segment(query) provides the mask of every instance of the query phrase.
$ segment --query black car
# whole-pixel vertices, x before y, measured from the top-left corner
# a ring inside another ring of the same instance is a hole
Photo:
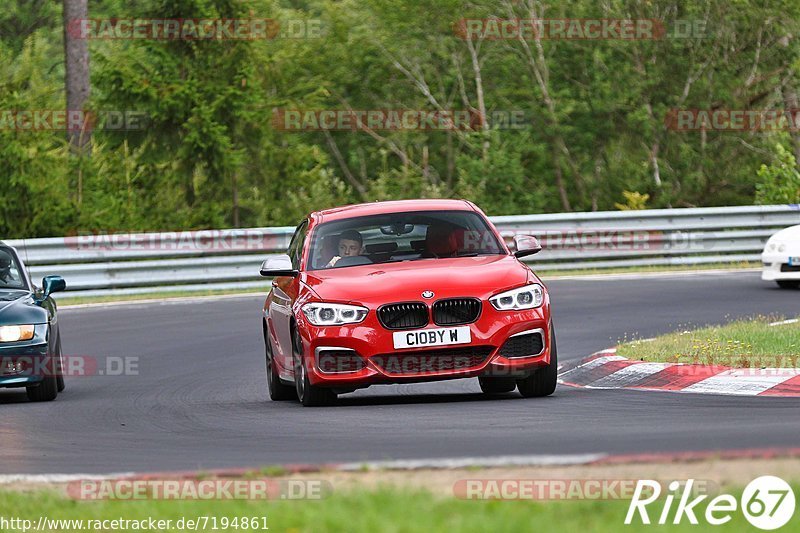
[[[50,401],[55,399],[64,388],[62,352],[56,304],[50,294],[66,289],[66,282],[60,276],[48,276],[43,279],[41,288],[34,286],[15,249],[0,242],[0,388],[14,388],[25,387],[29,399],[33,401]]]

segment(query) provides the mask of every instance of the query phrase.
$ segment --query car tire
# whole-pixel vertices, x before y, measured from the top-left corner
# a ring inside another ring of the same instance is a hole
[[[36,386],[26,388],[26,391],[28,399],[33,402],[45,402],[55,400],[58,395],[58,379],[54,374],[45,376],[43,380]]]
[[[778,280],[777,283],[780,288],[785,289],[796,289],[800,288],[800,281],[788,280]]]
[[[302,341],[300,337],[299,332],[295,329],[293,333],[293,342],[295,385],[297,397],[301,404],[306,407],[314,407],[331,405],[336,399],[336,395],[333,390],[320,387],[314,386],[309,382],[307,368],[303,354]]]
[[[266,378],[270,399],[273,401],[281,401],[296,400],[297,396],[295,386],[284,384],[281,380],[274,364],[273,350],[267,333],[265,340],[266,364]]]
[[[483,393],[490,394],[496,394],[512,392],[517,387],[517,383],[514,378],[502,377],[479,377],[479,384]]]
[[[65,390],[65,382],[63,373],[64,367],[63,355],[62,353],[60,335],[57,342],[58,364],[56,369],[55,369],[57,381],[57,391],[60,393]]]
[[[550,362],[546,367],[539,368],[526,378],[517,380],[517,387],[521,395],[526,398],[533,397],[542,397],[551,395],[556,390],[557,380],[557,368],[558,370],[556,338],[554,330],[551,325],[550,332],[551,345]]]

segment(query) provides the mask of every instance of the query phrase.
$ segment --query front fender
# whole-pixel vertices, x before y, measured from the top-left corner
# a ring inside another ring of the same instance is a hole
[[[0,325],[40,324],[48,324],[50,320],[51,311],[45,307],[38,304],[32,295],[27,295],[16,300],[7,305],[0,310]]]

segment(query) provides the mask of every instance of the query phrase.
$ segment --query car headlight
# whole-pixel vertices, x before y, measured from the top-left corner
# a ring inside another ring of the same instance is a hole
[[[543,289],[541,285],[537,284],[526,285],[526,286],[503,292],[488,299],[494,308],[500,311],[513,310],[522,310],[535,308],[541,306],[543,302]]]
[[[318,326],[340,325],[347,324],[358,323],[364,320],[368,313],[368,309],[360,306],[341,304],[316,302],[306,304],[301,308],[307,318],[313,325]]]
[[[34,337],[34,325],[13,325],[11,326],[0,326],[0,342],[14,342],[30,340]]]
[[[767,251],[772,252],[777,252],[781,253],[785,251],[786,247],[785,243],[773,241],[767,243],[766,247]]]

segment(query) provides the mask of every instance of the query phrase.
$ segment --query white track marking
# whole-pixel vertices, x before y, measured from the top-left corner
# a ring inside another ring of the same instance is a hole
[[[791,319],[787,320],[771,323],[768,325],[771,327],[777,326],[794,324],[798,322],[800,320],[796,319]]]
[[[627,359],[621,356],[611,355],[607,355],[598,358],[570,369],[560,374],[559,375],[559,379],[570,374],[570,373],[581,370],[585,370],[595,368],[603,365],[612,361],[625,360]],[[603,353],[611,353],[609,352],[600,352]]]
[[[0,475],[0,485],[5,485],[15,483],[34,483],[38,484],[55,483],[67,483],[85,480],[100,480],[124,478],[130,477],[136,475],[133,473],[119,473],[115,474],[100,475],[96,474],[37,474],[33,475],[27,474],[20,474]]]
[[[626,386],[631,383],[633,383],[659,372],[670,366],[668,363],[655,363],[650,362],[646,363],[636,363],[620,369],[613,373],[598,380],[591,384],[591,388],[617,388]]]
[[[740,395],[757,395],[798,375],[800,371],[796,369],[737,369],[725,371],[684,388],[680,392]]]
[[[607,457],[607,454],[576,454],[574,455],[538,455],[454,458],[383,461],[354,463],[346,463],[338,466],[337,470],[346,471],[377,470],[407,470],[430,469],[450,469],[476,467],[534,466],[559,466],[588,464]]]
[[[536,455],[521,455],[453,458],[436,458],[413,460],[399,460],[347,463],[335,465],[324,465],[324,469],[331,469],[337,471],[396,470],[443,469],[525,466],[562,466],[590,464],[608,457],[607,453],[596,453],[592,454]],[[22,474],[0,475],[0,486],[15,483],[48,484],[61,484],[86,480],[102,480],[130,478],[139,475],[135,473],[101,474],[42,474],[30,475]],[[175,476],[175,474],[163,473],[164,477]],[[211,475],[215,475],[212,469]]]

